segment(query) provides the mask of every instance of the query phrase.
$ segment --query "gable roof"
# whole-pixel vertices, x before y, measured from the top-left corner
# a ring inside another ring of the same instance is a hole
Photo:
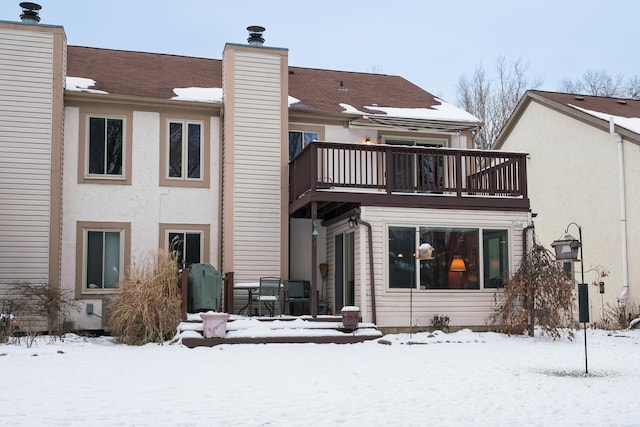
[[[473,129],[480,125],[480,121],[470,114],[438,99],[430,93],[399,76],[294,67],[289,67],[288,80],[291,111],[312,112],[323,114],[336,114],[345,113],[358,116],[375,115],[408,119],[418,127],[426,121],[454,122]],[[177,94],[175,88],[217,88],[222,95],[222,60],[161,54],[73,46],[67,46],[67,60],[68,90],[74,90],[159,99],[174,99]],[[74,88],[69,78],[90,79],[87,86]],[[205,102],[223,102],[221,97],[217,100],[209,99]]]
[[[536,102],[609,133],[610,117],[614,122],[616,132],[621,134],[626,139],[640,144],[640,100],[603,97],[534,90],[529,90],[524,94],[497,138],[492,148],[500,149],[527,107],[532,102]]]

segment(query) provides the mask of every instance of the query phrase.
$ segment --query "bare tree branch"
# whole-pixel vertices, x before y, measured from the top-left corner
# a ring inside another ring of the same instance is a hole
[[[459,106],[480,119],[484,123],[475,140],[476,146],[482,149],[489,149],[509,117],[519,100],[527,89],[538,87],[541,83],[540,79],[530,82],[525,74],[529,66],[519,59],[508,64],[506,57],[502,56],[496,60],[495,78],[491,79],[487,76],[485,69],[481,64],[475,68],[473,76],[470,80],[465,76],[460,77],[457,87],[457,101]]]

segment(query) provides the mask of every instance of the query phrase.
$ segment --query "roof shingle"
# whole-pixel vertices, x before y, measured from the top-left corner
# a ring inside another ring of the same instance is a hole
[[[191,87],[222,88],[222,60],[162,54],[72,46],[67,46],[67,76],[89,78],[97,83],[91,88],[113,94],[164,99],[169,99],[175,96],[173,89]],[[301,101],[291,105],[291,109],[336,113],[345,111],[339,104],[348,104],[358,110],[368,113],[375,113],[371,106],[406,108],[429,108],[440,103],[433,95],[399,76],[293,67],[289,67],[289,95]]]

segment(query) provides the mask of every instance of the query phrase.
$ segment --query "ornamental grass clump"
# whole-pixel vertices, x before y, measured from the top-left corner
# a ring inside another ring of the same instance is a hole
[[[118,292],[109,303],[110,307],[108,323],[114,336],[123,343],[133,345],[140,345],[151,342],[161,343],[172,338],[180,321],[181,309],[181,295],[178,285],[178,271],[176,253],[161,250],[151,256],[144,258],[139,262],[132,265],[126,275],[124,281],[120,283]]]

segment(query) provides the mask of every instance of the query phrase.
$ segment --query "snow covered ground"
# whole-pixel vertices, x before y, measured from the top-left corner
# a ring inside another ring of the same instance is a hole
[[[0,402],[0,424],[4,426],[433,426],[640,426],[640,330],[610,332],[599,330],[587,330],[588,376],[585,372],[584,335],[581,329],[573,341],[472,332],[465,330],[453,333],[387,335],[361,344],[287,344],[227,345],[189,349],[178,343],[135,347],[114,344],[110,337],[88,338],[70,334],[61,341],[42,336],[30,349],[22,343],[0,345],[0,376],[2,387]]]

